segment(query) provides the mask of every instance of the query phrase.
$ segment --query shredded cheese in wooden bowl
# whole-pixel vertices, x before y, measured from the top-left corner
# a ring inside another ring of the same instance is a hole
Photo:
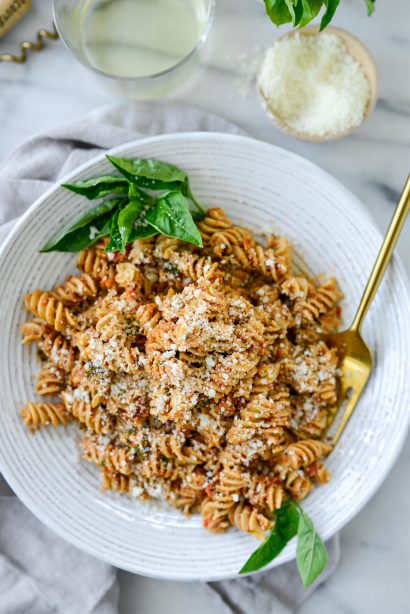
[[[336,28],[329,28],[326,32],[319,34],[317,28],[308,28],[300,32],[292,32],[279,39],[266,51],[258,76],[258,91],[263,105],[269,116],[280,128],[298,138],[315,141],[322,141],[339,138],[348,134],[357,128],[369,115],[374,105],[376,97],[376,71],[372,58],[364,46],[348,33]]]

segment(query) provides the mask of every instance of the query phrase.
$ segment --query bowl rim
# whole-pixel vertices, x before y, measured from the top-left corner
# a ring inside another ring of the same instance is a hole
[[[118,145],[106,152],[115,155],[133,147],[148,145],[155,142],[182,140],[186,139],[201,141],[223,140],[235,143],[256,144],[268,151],[273,148],[282,155],[287,156],[295,162],[301,161],[312,168],[329,182],[334,184],[348,197],[350,206],[365,215],[374,232],[382,239],[382,236],[371,216],[359,199],[330,174],[319,166],[307,159],[283,148],[251,137],[214,132],[190,132],[172,133],[138,139]],[[14,480],[5,463],[0,449],[0,469],[4,477],[17,496],[38,519],[63,539],[85,552],[109,564],[133,573],[139,573],[147,577],[177,581],[214,581],[237,578],[238,574],[227,573],[223,575],[207,576],[183,577],[170,571],[162,573],[150,573],[143,569],[128,565],[104,552],[96,551],[73,533],[67,533],[47,512],[27,495],[18,480]],[[410,411],[408,411],[402,429],[387,463],[381,468],[377,479],[361,498],[353,501],[348,514],[335,525],[333,529],[322,535],[324,541],[330,539],[352,520],[369,501],[380,487],[395,463],[404,445],[410,423]],[[20,229],[42,204],[60,188],[60,183],[67,183],[105,159],[105,153],[100,153],[68,173],[44,192],[29,208],[13,227],[0,248],[0,265],[4,264],[7,249],[13,242]],[[296,546],[292,546],[283,552],[279,563],[275,560],[265,568],[247,575],[254,575],[262,573],[295,559]],[[399,256],[395,255],[395,266],[406,290],[407,308],[410,315],[410,289],[407,274]]]
[[[131,84],[138,84],[149,83],[173,73],[181,67],[188,63],[192,57],[198,53],[204,45],[208,38],[213,23],[215,12],[216,0],[208,0],[209,2],[205,26],[195,45],[188,54],[176,63],[161,71],[137,77],[115,75],[97,68],[90,63],[85,61],[78,53],[65,35],[64,30],[57,15],[56,0],[53,0],[52,8],[54,25],[63,44],[66,48],[74,57],[79,62],[87,69],[100,77],[114,81]]]

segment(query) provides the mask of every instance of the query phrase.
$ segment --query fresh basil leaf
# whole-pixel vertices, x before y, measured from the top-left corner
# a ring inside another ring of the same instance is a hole
[[[149,223],[162,234],[182,240],[193,244],[202,247],[202,238],[189,210],[185,196],[180,192],[170,192],[158,200],[155,206],[148,210],[146,218]]]
[[[110,235],[110,234],[112,219],[113,214],[110,215],[112,216],[107,216],[107,220],[102,228],[99,233],[95,237],[95,242],[104,237]]]
[[[145,192],[139,188],[139,187],[132,183],[130,183],[129,186],[128,196],[130,201],[137,200],[144,204],[147,209],[152,206],[156,203],[156,198]]]
[[[108,160],[130,181],[134,183],[138,186],[153,190],[179,189],[186,182],[187,178],[186,173],[177,167],[173,165],[160,161],[152,159],[132,158],[120,158],[107,155]]]
[[[90,200],[100,198],[110,194],[121,195],[127,195],[128,191],[128,181],[121,177],[110,175],[106,175],[70,184],[62,184],[63,187],[71,191],[84,196]]]
[[[86,225],[74,230],[75,231],[65,233],[61,238],[50,243],[40,250],[41,253],[54,251],[65,252],[78,252],[94,244],[101,238],[110,234],[110,228],[112,213],[108,212],[104,216],[100,216],[97,220],[93,221]]]
[[[147,221],[146,217],[147,209],[143,201],[139,200],[133,200],[120,211],[118,218],[118,228],[122,241],[122,249],[125,250],[126,245],[133,240],[145,238],[157,234],[157,232]]]
[[[276,511],[278,530],[285,538],[289,542],[296,534],[298,527],[300,511],[301,508],[290,498],[283,506]]]
[[[75,221],[69,228],[65,229],[51,242],[44,247],[42,251],[48,251],[62,239],[66,235],[73,232],[78,229],[89,224],[100,217],[113,210],[117,206],[120,201],[117,199],[110,199],[112,200],[107,200],[88,210]]]
[[[336,10],[341,0],[323,0],[326,7],[326,10],[321,20],[320,25],[320,31],[324,30],[328,25],[332,19]]]
[[[294,13],[293,24],[296,28],[296,26],[300,26],[301,21],[304,16],[304,10],[302,2],[302,0],[297,0],[297,1],[294,7]]]
[[[122,247],[124,249],[128,242],[128,240],[136,220],[141,213],[143,206],[139,201],[134,200],[128,203],[120,213],[119,212],[117,223],[119,232],[121,237]]]
[[[136,186],[133,182],[129,182],[128,185],[129,186],[128,193],[128,197],[130,201],[133,200],[142,200],[145,196],[149,197],[145,193]]]
[[[129,238],[128,243],[131,243],[137,240],[148,238],[157,235],[158,231],[149,224],[147,222],[147,226],[143,226],[135,225],[130,234]]]
[[[133,187],[149,189],[154,191],[163,190],[179,190],[188,198],[189,198],[204,217],[205,213],[198,201],[195,198],[191,190],[188,177],[185,172],[174,165],[153,159],[129,158],[118,158],[107,155],[109,160],[127,179],[130,183],[128,195],[131,201],[133,198]]]
[[[375,1],[377,0],[365,0],[369,16],[372,15],[375,9]]]
[[[305,512],[300,507],[300,516],[298,530],[298,539],[296,555],[297,565],[303,584],[305,588],[312,584],[322,572],[328,561],[328,554],[324,545],[311,520]]]
[[[297,0],[294,4],[293,0],[284,0],[287,7],[292,18],[292,23],[294,23],[295,19],[295,5],[297,5]]]
[[[110,239],[105,249],[105,252],[111,252],[120,251],[121,253],[125,253],[125,248],[122,244],[122,238],[118,226],[118,219],[120,211],[118,209],[113,216],[111,221],[110,232]]]
[[[268,537],[262,545],[257,549],[253,553],[239,572],[240,574],[247,573],[258,570],[265,566],[274,560],[292,538],[297,534],[299,521],[300,509],[291,499],[276,511],[276,522]]]
[[[287,23],[291,23],[295,26],[303,27],[312,21],[319,13],[322,7],[325,6],[325,11],[322,18],[320,26],[320,30],[325,29],[332,19],[341,0],[265,0],[265,4],[266,10],[271,20],[278,26]],[[369,14],[373,13],[375,0],[365,0],[367,5]]]
[[[142,206],[141,212],[134,222],[133,227],[129,236],[128,242],[132,242],[136,240],[150,237],[158,234],[157,230],[152,227],[146,220],[146,214],[149,208],[153,206],[156,202],[156,199],[140,189],[132,183],[130,183],[129,194],[130,201],[138,200]]]
[[[80,251],[98,240],[90,238],[87,243],[87,237],[91,237],[96,232],[91,229],[102,230],[107,221],[111,220],[113,213],[120,201],[117,199],[110,199],[88,210],[72,225],[68,228],[63,230],[59,235],[40,250],[42,252],[58,251],[71,252]],[[108,232],[104,235],[99,234],[99,238],[110,233]]]
[[[265,0],[265,5],[266,11],[269,17],[274,24],[278,26],[288,23],[290,23],[293,21],[292,16],[286,3],[282,0]]]
[[[317,16],[321,9],[323,5],[323,0],[299,0],[299,5],[302,9],[302,14],[300,19],[298,23],[299,27],[304,27],[309,23]]]

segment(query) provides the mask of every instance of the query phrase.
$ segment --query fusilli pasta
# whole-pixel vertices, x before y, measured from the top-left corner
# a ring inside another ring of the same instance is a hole
[[[201,511],[206,529],[223,532],[232,525],[261,539],[275,521],[275,512],[289,497],[300,500],[317,484],[327,483],[329,474],[322,462],[332,449],[320,439],[336,401],[338,362],[335,352],[327,346],[322,336],[339,326],[341,295],[333,278],[320,284],[293,271],[290,245],[283,237],[269,236],[264,245],[248,230],[235,225],[221,208],[210,209],[199,225],[204,249],[162,235],[135,242],[122,253],[106,254],[106,238],[80,254],[78,260],[79,276],[72,276],[51,291],[37,290],[26,296],[25,305],[34,318],[22,325],[23,344],[37,343],[43,362],[37,385],[38,394],[62,399],[51,403],[27,403],[20,415],[30,429],[76,421],[84,433],[82,444],[83,457],[101,469],[103,489],[143,498],[161,498],[186,513]]]

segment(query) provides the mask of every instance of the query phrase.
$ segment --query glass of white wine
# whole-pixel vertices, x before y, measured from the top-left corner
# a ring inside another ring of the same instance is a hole
[[[104,86],[116,95],[141,100],[147,100],[161,97],[183,84],[199,65],[200,52],[209,34],[214,14],[215,0],[53,0],[55,23],[61,39],[78,60],[98,76]]]

